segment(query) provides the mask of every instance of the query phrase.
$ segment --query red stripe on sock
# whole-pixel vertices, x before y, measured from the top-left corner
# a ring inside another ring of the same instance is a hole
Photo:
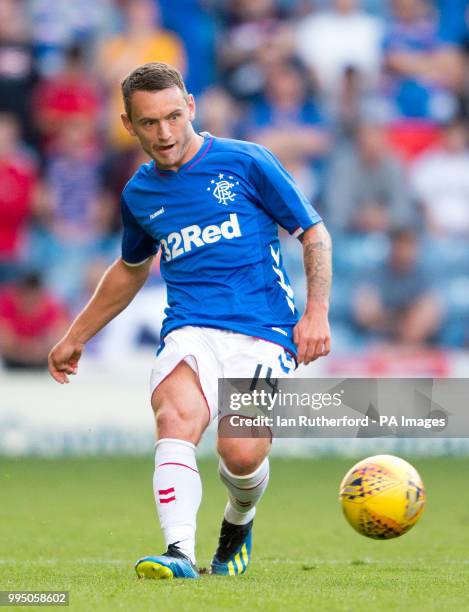
[[[160,497],[160,503],[165,504],[176,500],[176,497],[174,496],[171,497],[166,499],[161,499]]]
[[[157,469],[163,466],[168,465],[175,465],[184,467],[189,469],[193,471],[198,474],[199,473],[197,469],[191,467],[185,464],[180,463],[176,462],[164,462],[166,463],[159,464],[157,467]]]
[[[269,474],[269,472],[265,475],[263,479],[256,485],[252,487],[248,487],[244,488],[233,484],[226,476],[220,472],[219,474],[220,474],[221,479],[228,483],[235,488],[242,491],[247,491],[255,489],[258,487],[265,481]]]
[[[164,490],[158,490],[158,493],[161,494],[165,495],[170,493],[174,492],[174,488],[172,486],[171,488]]]

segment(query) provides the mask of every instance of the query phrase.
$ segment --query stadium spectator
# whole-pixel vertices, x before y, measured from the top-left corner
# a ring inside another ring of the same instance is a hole
[[[345,68],[352,67],[360,74],[366,88],[373,88],[378,84],[381,55],[380,47],[382,32],[382,25],[379,19],[364,12],[361,8],[359,0],[334,0],[332,10],[314,12],[300,21],[296,33],[296,51],[305,64],[310,67],[322,90],[332,98],[337,94]]]
[[[389,120],[389,111],[385,101],[378,90],[371,89],[367,86],[362,73],[351,65],[344,69],[335,95],[327,101],[326,108],[328,121],[335,134],[337,143],[339,145],[352,141],[359,126],[362,121],[386,124]]]
[[[339,140],[343,139],[348,140],[352,139],[362,115],[363,97],[363,85],[360,73],[352,66],[347,66],[344,70],[334,98],[329,103],[329,110],[331,121],[333,124]]]
[[[241,108],[228,92],[222,86],[214,86],[207,89],[198,99],[198,124],[200,128],[213,134],[217,134],[221,137],[236,138],[240,136],[240,122],[242,114]]]
[[[406,228],[394,230],[391,236],[390,254],[386,262],[376,270],[374,274],[370,274],[367,280],[359,286],[354,300],[354,318],[361,330],[367,334],[370,339],[387,341],[407,345],[422,345],[428,343],[434,337],[440,326],[441,316],[440,307],[432,292],[432,285],[429,277],[422,268],[418,240],[413,230]]]
[[[293,48],[293,35],[291,26],[287,21],[282,20],[275,0],[230,0],[224,13],[225,25],[224,31],[220,32],[218,52],[223,81],[233,95],[237,98],[252,98],[261,92],[265,85],[264,63],[277,62],[290,56]]]
[[[113,233],[121,230],[121,223],[120,200],[122,191],[128,181],[137,170],[141,164],[145,163],[150,160],[147,155],[138,147],[134,146],[121,151],[116,150],[111,148],[107,150],[100,172],[101,176],[101,184],[103,188],[103,196],[108,205],[109,221],[109,231]]]
[[[120,88],[120,82],[136,65],[140,65],[150,61],[159,61],[168,62],[184,72],[186,64],[186,55],[183,42],[175,33],[162,29],[159,19],[158,3],[154,0],[126,0],[124,8],[125,26],[125,31],[104,41],[100,55],[100,64],[99,71],[109,89],[110,97],[107,115],[109,120],[109,137],[111,145],[120,150],[135,146],[133,140],[123,128],[120,116],[124,110],[121,99]]]
[[[392,111],[397,117],[420,118],[440,121],[448,119],[454,112],[456,103],[454,93],[460,90],[462,83],[463,66],[460,51],[455,47],[442,41],[438,35],[438,23],[426,0],[393,0],[392,6],[394,17],[388,24],[384,42],[384,69],[385,73],[384,92],[393,105]]]
[[[75,119],[63,125],[58,134],[55,148],[46,159],[44,174],[44,193],[39,210],[39,215],[56,240],[65,245],[72,243],[86,244],[106,232],[106,210],[100,198],[101,193],[100,170],[101,159],[94,147],[90,145],[92,127],[87,120]]]
[[[6,113],[0,113],[0,283],[10,280],[15,277],[24,251],[28,228],[32,215],[34,195],[37,181],[36,165],[31,155],[27,153],[19,138],[20,128],[14,116]]]
[[[40,276],[35,272],[28,272],[23,274],[17,282],[3,289],[0,293],[0,354],[4,367],[10,369],[45,369],[47,365],[47,355],[53,340],[64,331],[68,321],[68,316],[63,305],[43,287]]]
[[[346,145],[338,149],[332,160],[326,185],[325,200],[327,215],[332,226],[338,231],[359,233],[376,232],[387,232],[394,226],[413,222],[415,214],[403,169],[398,159],[391,150],[387,141],[385,126],[373,123],[363,123],[358,129],[355,142],[351,145]]]
[[[53,288],[60,297],[72,303],[80,293],[87,262],[95,257],[108,255],[115,247],[114,238],[111,234],[115,231],[115,205],[108,193],[104,192],[102,185],[101,165],[102,161],[100,153],[91,144],[90,124],[77,119],[63,126],[54,151],[47,156],[44,169],[44,175],[37,206],[37,223],[31,238],[35,256],[38,260],[48,262],[45,271],[45,279],[48,285]]]
[[[273,64],[266,72],[266,82],[262,97],[251,105],[251,111],[248,117],[248,137],[272,149],[276,155],[281,155],[287,148],[289,155],[293,154],[310,159],[323,155],[328,151],[329,142],[320,110],[312,95],[311,87],[308,88],[308,78],[300,64],[291,60]]]
[[[102,94],[95,75],[88,66],[83,48],[77,45],[72,45],[65,53],[65,61],[64,68],[59,73],[40,82],[33,96],[36,124],[43,138],[42,146],[46,148],[53,148],[58,134],[61,132],[63,126],[71,120],[78,119],[90,123],[91,131],[94,140],[97,130],[97,123],[101,110]]]
[[[163,23],[165,27],[177,33],[184,42],[187,54],[187,73],[186,84],[189,92],[197,96],[214,83],[216,78],[216,66],[217,60],[215,48],[216,22],[214,18],[214,7],[218,4],[218,0],[177,0],[158,0],[161,10]]]
[[[0,0],[0,112],[7,112],[15,115],[21,128],[23,138],[31,142],[35,139],[30,119],[30,102],[31,94],[36,78],[36,73],[32,45],[28,37],[27,21],[24,10],[24,2],[13,0]]]
[[[466,13],[468,6],[467,0],[436,0],[436,5],[439,17],[439,35],[442,40],[457,44],[462,44],[469,35]]]
[[[266,85],[262,97],[252,104],[245,126],[247,139],[262,144],[271,150],[295,178],[309,198],[315,197],[319,189],[319,177],[320,165],[315,165],[328,151],[330,143],[325,124],[318,106],[312,94],[312,87],[308,87],[308,76],[300,63],[291,60],[270,65],[266,71]]]
[[[118,21],[119,11],[115,0],[64,0],[27,0],[33,47],[40,74],[47,77],[52,75],[62,70],[67,49],[74,44],[79,44],[85,47],[88,53],[88,58],[91,64],[97,41],[115,28]]]
[[[418,200],[423,208],[426,225],[429,231],[443,237],[469,236],[469,154],[466,125],[460,121],[454,121],[447,125],[443,131],[441,146],[425,154],[416,160],[411,169],[410,177],[411,185]]]

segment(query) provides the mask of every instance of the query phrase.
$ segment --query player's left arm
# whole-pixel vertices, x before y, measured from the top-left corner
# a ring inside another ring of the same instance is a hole
[[[328,355],[330,351],[330,330],[328,318],[330,292],[332,277],[332,245],[330,236],[323,223],[319,222],[304,231],[300,239],[302,243],[304,264],[307,282],[307,302],[305,312],[294,329],[294,341],[298,350],[298,362],[306,365],[319,357]]]
[[[298,362],[307,364],[321,356],[327,355],[330,350],[330,333],[328,319],[329,298],[331,283],[331,239],[320,217],[299,189],[292,177],[270,151],[263,147],[252,145],[251,154],[253,162],[250,169],[250,179],[257,191],[260,204],[275,221],[292,235],[302,240],[304,263],[307,280],[307,304],[305,312],[294,329],[294,341],[298,350]]]

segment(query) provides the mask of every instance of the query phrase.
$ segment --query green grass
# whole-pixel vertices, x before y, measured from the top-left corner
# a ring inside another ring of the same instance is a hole
[[[413,460],[427,487],[428,506],[420,523],[402,538],[384,542],[369,540],[356,534],[345,522],[337,502],[337,485],[353,461],[333,458],[272,461],[272,477],[268,491],[259,508],[254,535],[254,558],[247,575],[235,578],[204,576],[198,581],[153,582],[136,580],[132,565],[138,557],[164,550],[155,515],[151,485],[152,461],[138,458],[57,460],[30,459],[18,461],[0,460],[0,590],[69,590],[71,610],[211,610],[357,610],[469,610],[469,459],[457,458]],[[198,521],[198,564],[207,567],[216,543],[226,493],[216,477],[215,461],[200,461],[204,482],[204,498]]]

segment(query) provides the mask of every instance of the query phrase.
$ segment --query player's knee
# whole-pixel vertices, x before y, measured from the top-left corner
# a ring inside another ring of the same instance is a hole
[[[160,437],[174,437],[186,439],[192,441],[198,439],[202,432],[202,425],[196,414],[187,407],[172,403],[161,402],[153,405],[158,433]]]
[[[229,442],[225,440],[218,445],[218,451],[222,459],[229,471],[236,475],[244,476],[253,473],[261,464],[267,455],[270,447],[270,441],[265,440],[247,441],[249,443],[240,444],[241,440],[237,439]]]
[[[251,474],[259,467],[260,463],[257,459],[253,457],[243,453],[239,453],[230,455],[223,459],[226,466],[230,472],[238,476],[242,476]]]

